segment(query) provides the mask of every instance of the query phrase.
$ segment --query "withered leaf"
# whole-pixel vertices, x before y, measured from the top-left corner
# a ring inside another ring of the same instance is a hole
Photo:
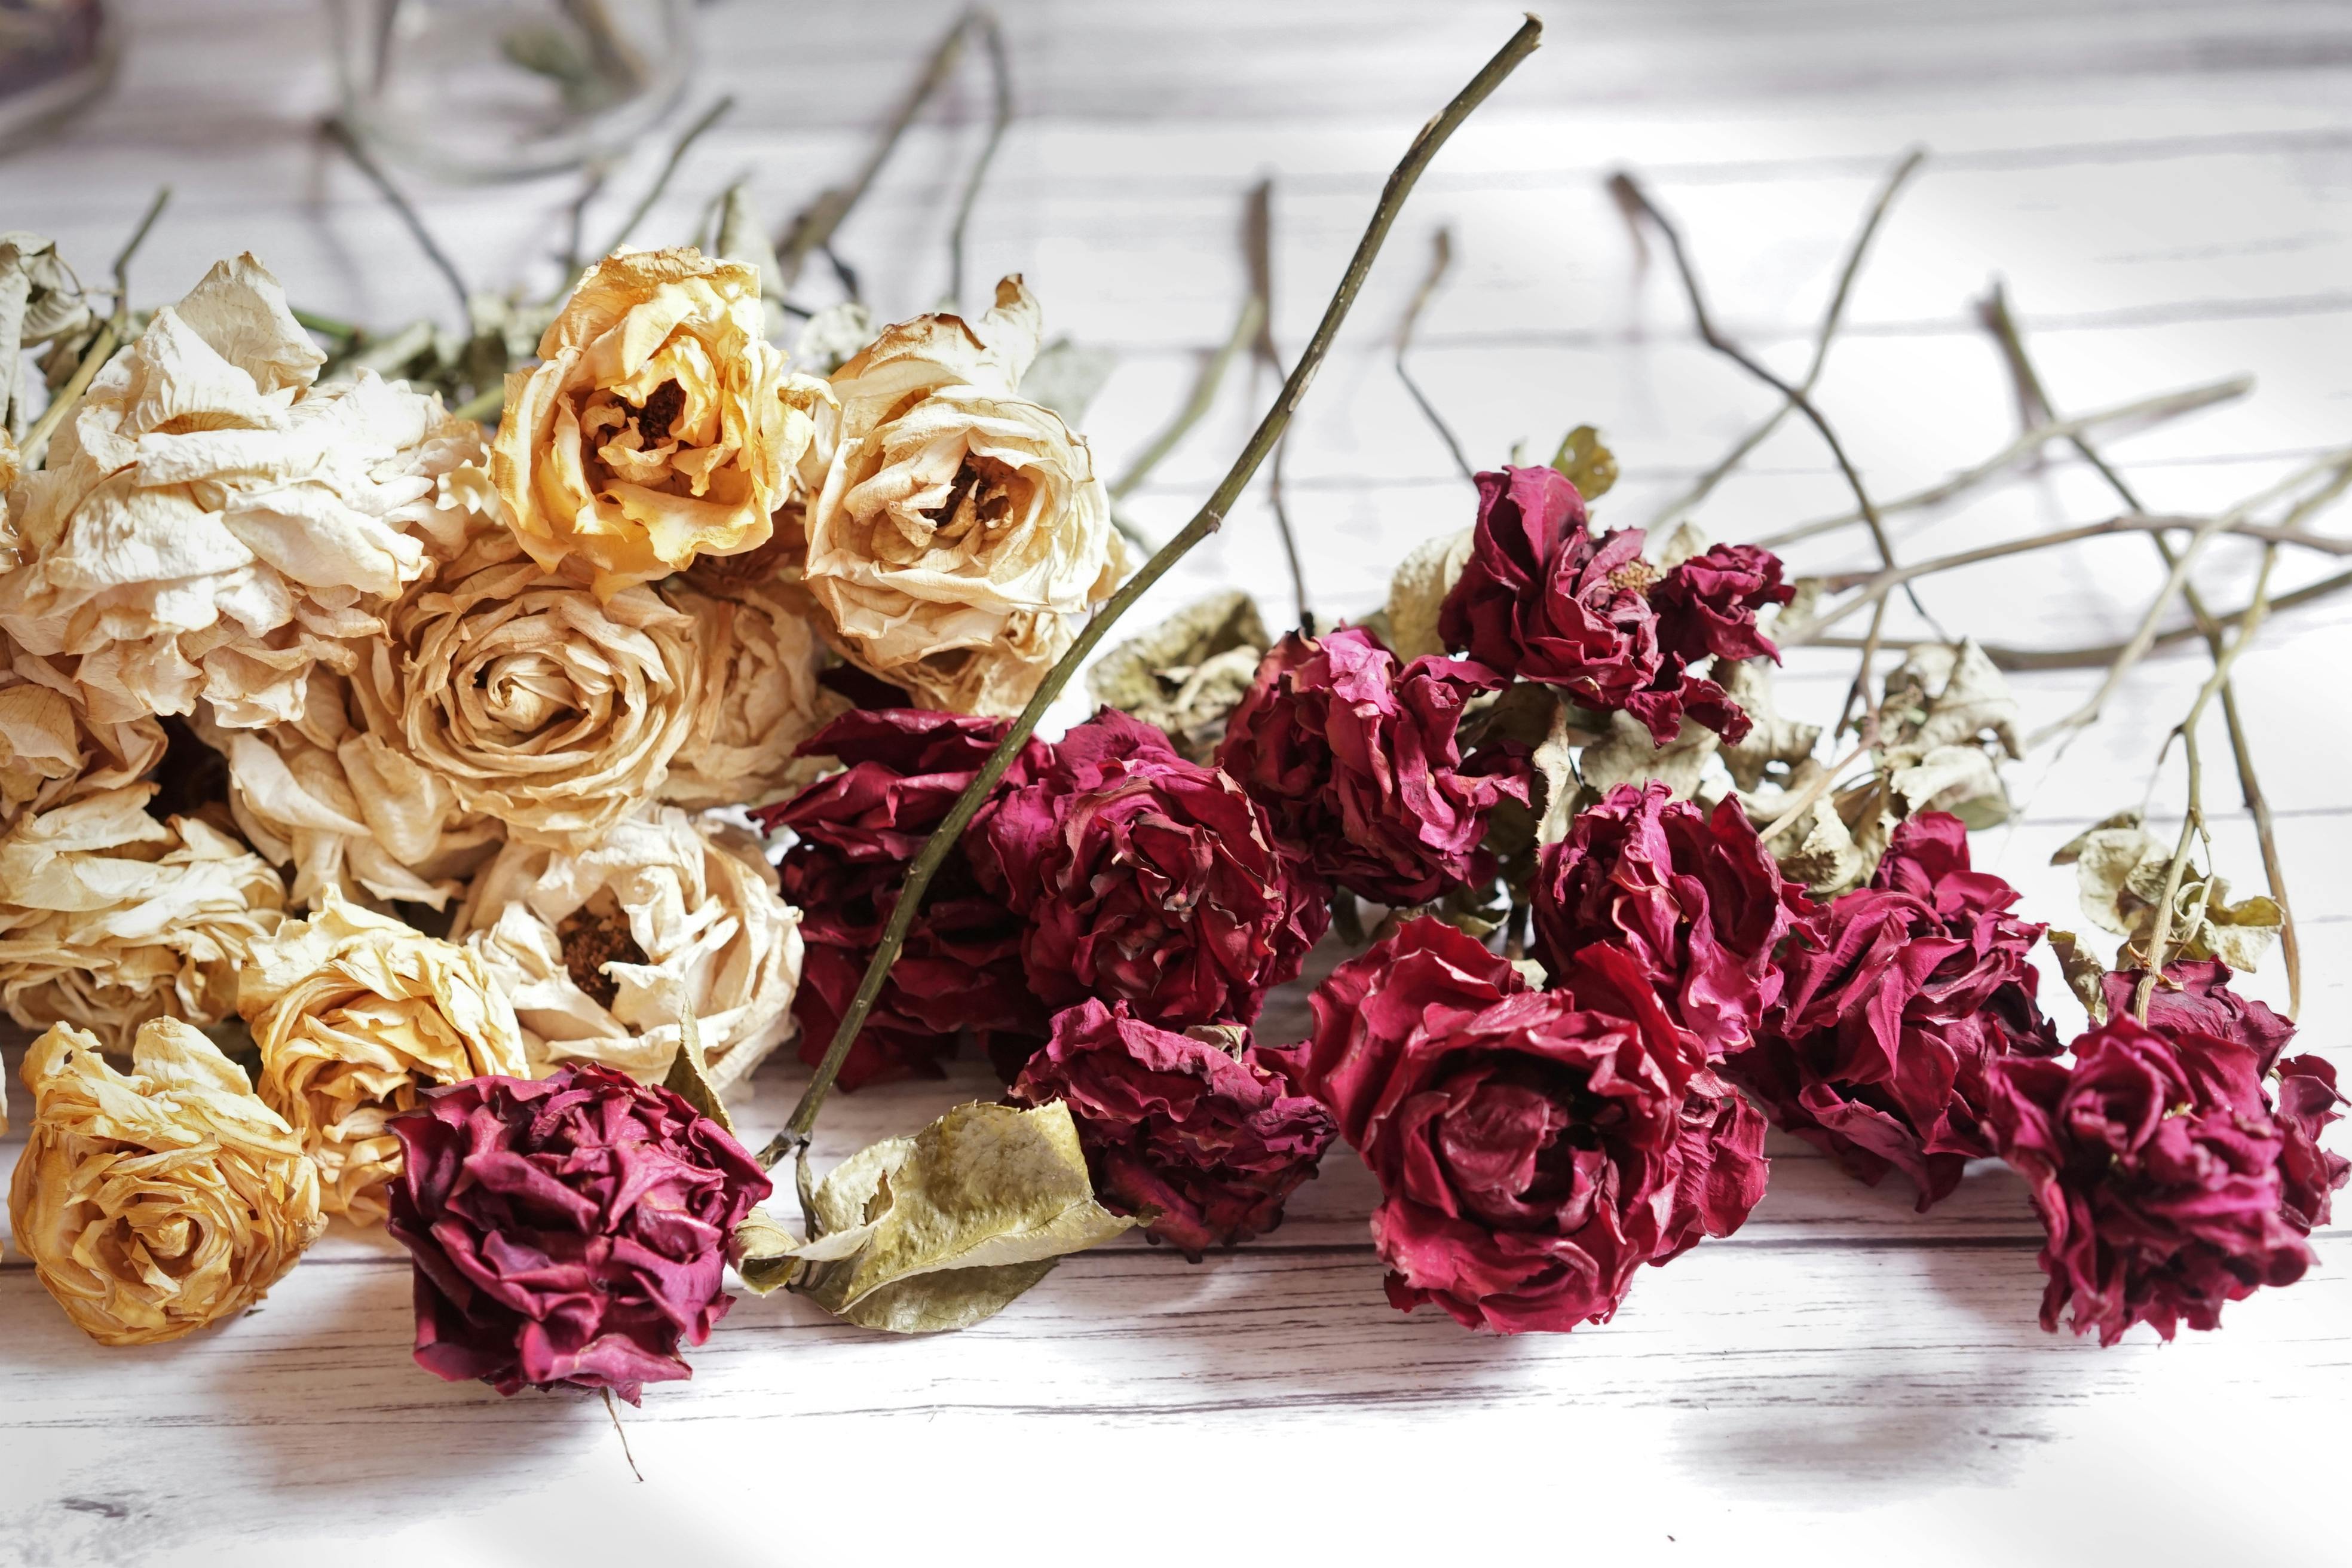
[[[2106,1012],[2103,981],[2107,971],[2095,955],[2084,949],[2076,933],[2053,928],[2047,931],[2047,939],[2069,988],[2081,1003],[2094,1024],[2104,1023]]]
[[[732,1121],[708,1078],[708,1066],[696,1016],[690,1007],[680,1007],[680,1042],[662,1086],[681,1097],[696,1110],[733,1133]]]
[[[1389,646],[1401,661],[1445,652],[1438,629],[1441,605],[1468,562],[1474,537],[1473,530],[1426,540],[1409,552],[1393,574],[1385,607],[1391,634]]]
[[[1043,347],[1023,375],[1019,386],[1021,395],[1051,410],[1075,429],[1117,366],[1118,355],[1114,351],[1097,347],[1085,347],[1064,336]]]
[[[1775,764],[1790,771],[1811,755],[1822,728],[1789,720],[1778,713],[1772,665],[1765,659],[1717,660],[1714,675],[1730,699],[1747,711],[1752,724],[1740,743],[1722,743],[1719,752],[1736,784],[1744,792],[1759,789]]]
[[[1097,700],[1169,732],[1185,756],[1204,763],[1223,737],[1226,720],[1251,687],[1269,638],[1255,601],[1245,593],[1228,590],[1190,605],[1157,626],[1102,654],[1088,672],[1087,688]]]
[[[1618,463],[1612,453],[1601,440],[1596,427],[1581,425],[1566,433],[1549,466],[1568,479],[1588,503],[1597,499],[1613,487],[1619,473]]]
[[[1656,746],[1647,727],[1623,711],[1611,713],[1609,735],[1584,748],[1580,766],[1586,787],[1604,795],[1619,784],[1641,784],[1654,777],[1665,783],[1677,799],[1687,799],[1696,792],[1708,759],[1717,752],[1721,738],[1715,732],[1685,718],[1676,737],[1663,747]]]

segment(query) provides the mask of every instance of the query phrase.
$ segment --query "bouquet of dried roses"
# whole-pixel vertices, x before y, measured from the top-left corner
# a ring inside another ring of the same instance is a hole
[[[385,1228],[414,1258],[417,1362],[445,1378],[616,1392],[677,1377],[729,1305],[726,1274],[887,1331],[955,1330],[995,1313],[1072,1253],[1136,1227],[1192,1258],[1265,1234],[1338,1139],[1361,1154],[1383,1194],[1370,1224],[1392,1302],[1500,1332],[1568,1330],[1617,1312],[1638,1271],[1738,1228],[1766,1192],[1768,1120],[1873,1184],[1899,1170],[1927,1208],[1979,1158],[2019,1170],[2047,1230],[2045,1327],[2215,1326],[2221,1303],[2299,1277],[2348,1164],[2318,1145],[2339,1101],[2327,1062],[2286,1053],[2294,1026],[2229,985],[2285,920],[2119,817],[2072,845],[2090,912],[2126,939],[2111,975],[2068,933],[2047,933],[2094,1026],[2069,1047],[2043,1012],[2016,889],[1971,866],[1966,832],[2007,812],[1999,765],[2021,749],[1998,668],[1975,643],[1920,645],[1874,689],[1880,616],[1904,576],[1792,583],[1770,549],[1592,521],[1615,461],[1586,428],[1550,463],[1476,473],[1473,524],[1414,552],[1375,611],[1272,637],[1245,595],[1199,605],[1095,662],[1096,715],[1047,742],[1038,721],[1124,611],[1220,521],[1282,434],[1420,169],[1537,41],[1532,20],[1414,142],[1272,412],[1193,522],[1138,565],[1018,276],[982,312],[812,321],[793,362],[772,343],[763,248],[618,250],[581,269],[478,425],[416,383],[326,353],[257,260],[231,260],[141,323],[118,304],[22,447],[0,443],[0,1006],[40,1036],[25,1065],[34,1131],[10,1194],[16,1241],[76,1322],[106,1344],[166,1340],[244,1311],[337,1215]],[[813,1173],[808,1138],[829,1091],[928,1073],[969,1043],[995,1065],[1005,1091]],[[1780,650],[1874,604],[1843,761],[1773,704]],[[794,1036],[813,1079],[785,1128],[755,1154],[736,1138],[724,1099]],[[1263,1001],[1332,935],[1351,950],[1315,990],[1307,1039],[1255,1038]],[[791,1157],[799,1217],[767,1205]]]

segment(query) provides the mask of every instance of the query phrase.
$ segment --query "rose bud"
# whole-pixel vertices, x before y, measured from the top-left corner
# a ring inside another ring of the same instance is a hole
[[[1701,1239],[1735,1231],[1764,1192],[1763,1120],[1703,1065],[1625,952],[1599,948],[1589,961],[1596,1006],[1571,990],[1532,991],[1514,968],[1442,921],[1423,918],[1336,970],[1314,995],[1315,1033],[1287,1058],[1300,1087],[1327,1104],[1382,1187],[1371,1228],[1400,1310],[1434,1303],[1466,1326],[1504,1332],[1561,1331],[1613,1315],[1641,1263],[1663,1264]]]
[[[1279,841],[1265,812],[1227,773],[1184,761],[1160,731],[1107,709],[1068,733],[1035,781],[1007,795],[992,807],[973,858],[982,882],[1028,923],[1022,948],[1030,987],[1048,1006],[1064,1007],[1092,997],[1129,1003],[1138,1016],[1171,1028],[1223,1021],[1254,1022],[1266,989],[1293,978],[1329,921],[1326,890],[1297,850]]]
[[[1760,1100],[1775,1123],[1829,1152],[1849,1174],[1873,1185],[1897,1168],[1916,1186],[1921,1211],[1953,1190],[1968,1160],[1993,1153],[1981,1125],[1985,1063],[2005,1055],[2055,1056],[2061,1042],[2035,1003],[2037,974],[2026,953],[2045,929],[2009,914],[2019,892],[1996,876],[1970,870],[1965,826],[1949,814],[1929,812],[1899,826],[1870,885],[1842,895],[1830,907],[1820,948],[1792,947],[1785,962],[1786,998],[1768,1016],[1754,1046],[1727,1059],[1727,1072]]]
[[[2136,1322],[2148,1322],[2168,1341],[2181,1321],[2199,1331],[2216,1328],[2223,1303],[2299,1279],[2313,1259],[2304,1237],[2314,1203],[2307,1174],[2288,1170],[2289,1132],[2264,1096],[2256,1053],[2242,1045],[2189,1027],[2152,1029],[2119,1015],[2074,1042],[2073,1064],[2013,1057],[1989,1062],[1985,1124],[2000,1154],[2026,1179],[2047,1237],[2038,1260],[2048,1279],[2040,1315],[2043,1329],[2055,1332],[2063,1310],[2078,1334],[2096,1332],[2103,1346],[2115,1343]],[[2305,1114],[2300,1083],[2294,1116]]]
[[[635,1405],[644,1384],[690,1377],[679,1347],[701,1345],[733,1301],[721,1289],[729,1239],[745,1215],[772,1191],[761,1167],[725,1130],[672,1092],[594,1064],[580,1064],[537,1081],[491,1076],[426,1092],[421,1108],[390,1121],[404,1147],[386,1229],[413,1255],[416,1363],[447,1381],[481,1380],[503,1394],[564,1384],[606,1389]]]
[[[1598,942],[1619,945],[1643,968],[1680,1025],[1695,1033],[1711,1057],[1745,1047],[1784,984],[1773,958],[1781,941],[1800,932],[1809,941],[1822,914],[1801,885],[1788,880],[1736,801],[1726,800],[1708,816],[1654,780],[1642,786],[1621,784],[1599,804],[1577,815],[1565,838],[1541,850],[1532,907],[1535,951],[1556,982],[1572,973],[1580,951]]]
[[[800,1058],[812,1067],[822,1059],[878,944],[908,866],[1009,727],[1004,721],[902,709],[853,711],[836,720],[802,748],[803,755],[834,757],[845,766],[781,805],[755,814],[768,829],[790,828],[798,837],[780,864],[783,898],[803,911],[803,968],[793,1007],[800,1026]],[[838,1081],[845,1090],[909,1076],[937,1077],[966,1029],[1013,1068],[1045,1031],[1047,1011],[1031,995],[1021,955],[1023,922],[979,887],[961,845],[942,864],[881,994],[844,1064]],[[1048,756],[1043,742],[1031,742],[999,784],[999,795],[1024,781]]]
[[[1507,797],[1526,803],[1528,785],[1524,758],[1495,757],[1496,768],[1463,766],[1455,732],[1467,701],[1505,684],[1501,677],[1473,662],[1423,657],[1402,668],[1370,631],[1349,626],[1318,639],[1290,634],[1265,655],[1252,689],[1231,717],[1216,762],[1269,813],[1278,831],[1308,852],[1310,866],[1325,879],[1374,901],[1400,907],[1425,902],[1452,889],[1491,882],[1495,858],[1480,847],[1495,804]]]
[[[1070,1110],[1100,1201],[1115,1214],[1157,1213],[1146,1235],[1172,1245],[1196,1263],[1206,1247],[1246,1242],[1279,1225],[1286,1197],[1315,1171],[1337,1128],[1319,1102],[1295,1093],[1285,1079],[1245,1046],[1229,1050],[1213,1026],[1190,1035],[1169,1032],[1133,1017],[1125,1002],[1113,1008],[1091,998],[1055,1016],[1050,1038],[1030,1059],[1008,1097],[1016,1104],[1037,1106],[1059,1099]]]

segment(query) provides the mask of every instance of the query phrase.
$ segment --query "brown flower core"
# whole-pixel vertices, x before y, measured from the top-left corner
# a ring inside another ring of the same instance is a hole
[[[1637,557],[1608,574],[1607,581],[1617,591],[1646,595],[1663,575],[1654,565],[1646,560]]]
[[[614,962],[644,965],[649,957],[632,937],[625,916],[616,910],[599,912],[584,907],[563,919],[556,928],[565,968],[577,987],[600,1005],[609,1008],[617,997],[618,983],[602,971],[604,964]]]
[[[962,538],[976,525],[984,529],[1003,521],[1010,511],[1009,471],[999,462],[968,454],[961,466],[945,501],[924,513],[938,528],[933,543],[951,543]]]
[[[672,424],[683,410],[685,399],[683,391],[675,380],[665,382],[649,395],[637,414],[636,424],[645,447],[656,446],[667,439]]]

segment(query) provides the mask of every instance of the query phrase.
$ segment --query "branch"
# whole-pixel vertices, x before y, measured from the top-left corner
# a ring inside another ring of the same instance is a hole
[[[1286,374],[1273,332],[1273,256],[1272,178],[1266,177],[1252,189],[1245,206],[1243,237],[1245,261],[1253,291],[1265,307],[1253,351],[1254,364],[1265,366],[1279,382]],[[1297,616],[1301,631],[1311,636],[1314,630],[1302,560],[1286,505],[1286,479],[1288,434],[1287,429],[1274,448],[1268,489],[1269,503],[1293,586]]]
[[[660,198],[694,143],[712,126],[732,110],[735,101],[731,93],[721,97],[690,124],[676,142],[656,180],[624,220],[599,255],[609,255],[625,242]],[[565,284],[567,290],[576,275]]]
[[[1419,319],[1450,268],[1452,257],[1451,229],[1442,226],[1433,235],[1432,264],[1430,269],[1411,300],[1397,331],[1393,357],[1394,370],[1420,411],[1442,439],[1464,479],[1474,480],[1475,474],[1456,437],[1411,374],[1405,360]]]
[[[976,7],[968,16],[966,26],[980,33],[990,61],[993,91],[991,126],[985,141],[963,188],[950,235],[950,299],[951,308],[961,310],[963,289],[966,230],[982,185],[1013,115],[1009,62],[1000,24],[992,11]]]
[[[1409,194],[1425,168],[1454,132],[1539,44],[1542,24],[1530,16],[1507,44],[1416,137],[1392,174],[1320,321],[1277,396],[1223,479],[1184,529],[1159,551],[1096,613],[1053,668],[910,866],[877,951],[825,1052],[782,1131],[762,1150],[762,1163],[772,1165],[788,1153],[798,1153],[803,1188],[807,1186],[806,1152],[815,1119],[908,933],[929,884],[1047,710],[1119,616],[1183,557],[1213,531],[1282,435],[1318,372]]]
[[[353,129],[340,115],[326,119],[324,128],[394,210],[429,259],[445,279],[458,301],[460,322],[471,322],[470,291],[456,266],[444,252],[413,205],[374,161]]]

